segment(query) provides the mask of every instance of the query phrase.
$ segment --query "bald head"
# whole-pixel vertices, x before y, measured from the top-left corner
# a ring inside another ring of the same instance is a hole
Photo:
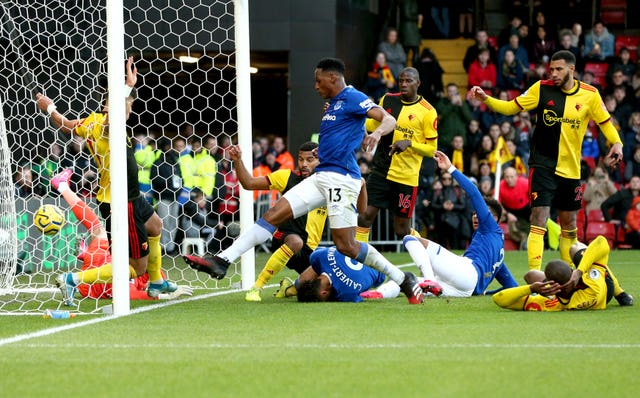
[[[569,265],[565,262],[561,260],[553,260],[546,265],[544,273],[547,280],[551,280],[556,282],[562,285],[566,283],[570,278],[572,274],[572,271]]]

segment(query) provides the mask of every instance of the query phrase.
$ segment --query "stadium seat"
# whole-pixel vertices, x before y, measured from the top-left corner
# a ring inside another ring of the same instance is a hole
[[[512,100],[517,97],[521,94],[521,90],[513,89],[509,89],[508,91],[507,89],[509,101],[510,100]]]
[[[600,18],[605,25],[618,25],[622,26],[626,28],[627,0],[601,0],[600,7]]]
[[[625,47],[629,50],[630,54],[630,58],[635,62],[637,61],[637,49],[640,44],[640,36],[618,35],[615,38],[615,54],[618,55],[621,48]]]
[[[498,46],[498,40],[497,36],[488,36],[488,40],[487,41],[490,46],[497,51],[498,51],[499,47]]]
[[[608,222],[597,221],[589,221],[587,224],[585,234],[585,243],[589,243],[593,241],[599,234],[606,238],[609,244],[610,248],[614,248],[616,240],[616,230],[615,225]]]
[[[511,238],[509,234],[508,224],[504,222],[503,223],[499,223],[499,225],[503,232],[504,236],[504,247],[505,251],[519,250],[519,244],[512,239]]]
[[[588,224],[592,222],[605,222],[605,219],[603,214],[601,210],[599,209],[592,209],[594,210],[590,210],[587,214],[587,224]]]

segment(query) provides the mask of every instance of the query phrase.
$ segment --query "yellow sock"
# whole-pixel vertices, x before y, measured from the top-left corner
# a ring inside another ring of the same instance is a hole
[[[268,260],[258,277],[254,285],[255,288],[262,289],[273,277],[275,275],[281,271],[289,260],[294,254],[292,250],[284,243],[281,247],[276,250]]]
[[[356,226],[356,234],[355,238],[358,242],[367,243],[368,243],[369,240],[370,228]]]
[[[412,228],[410,230],[410,235],[416,237],[422,237],[420,233],[416,230]]]
[[[84,283],[88,284],[95,283],[109,283],[112,281],[113,271],[111,262],[98,267],[82,271],[77,273],[76,276],[79,283]],[[131,266],[129,266],[129,275],[130,279],[135,279],[137,276],[135,269]]]
[[[162,263],[162,258],[160,242],[160,235],[152,237],[153,236],[148,236],[149,250],[149,254],[147,268],[147,272],[149,276],[149,282],[155,284],[162,283],[164,279],[161,273]]]
[[[546,232],[545,228],[532,225],[531,224],[529,236],[528,234],[527,247],[528,260],[529,270],[533,269],[540,270],[542,263],[542,256],[544,249],[544,236]]]
[[[560,234],[559,243],[560,258],[569,264],[573,263],[570,257],[570,248],[577,240],[577,228],[572,230],[568,230],[562,229]]]
[[[108,263],[96,268],[93,268],[77,273],[77,277],[80,283],[84,283],[88,284],[95,283],[108,283],[112,281],[112,264]]]

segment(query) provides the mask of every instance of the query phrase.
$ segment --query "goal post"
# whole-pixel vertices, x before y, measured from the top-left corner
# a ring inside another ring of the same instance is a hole
[[[215,227],[205,227],[194,235],[192,219],[186,213],[187,204],[193,204],[197,186],[188,186],[181,173],[170,180],[182,183],[173,210],[161,216],[166,227],[162,232],[163,269],[168,279],[193,288],[196,292],[214,289],[249,289],[255,278],[255,260],[253,250],[231,267],[226,278],[219,281],[194,271],[183,262],[182,255],[203,250],[215,253],[237,237],[237,224],[243,230],[254,222],[252,193],[239,189],[224,149],[228,144],[239,144],[245,154],[251,154],[251,116],[249,51],[248,0],[139,0],[127,3],[122,0],[63,1],[43,3],[37,0],[0,0],[0,11],[3,23],[0,29],[0,97],[5,116],[0,143],[0,240],[8,238],[14,244],[0,248],[0,314],[40,314],[46,309],[62,308],[81,313],[100,313],[103,306],[114,304],[114,314],[126,314],[134,303],[129,301],[126,201],[126,178],[113,178],[111,183],[112,209],[112,252],[114,267],[113,299],[95,299],[77,294],[74,306],[65,308],[53,281],[60,273],[81,271],[82,262],[75,259],[90,236],[61,198],[50,186],[49,178],[65,168],[73,168],[72,188],[100,215],[95,197],[99,182],[96,162],[88,152],[88,142],[57,130],[35,104],[34,92],[41,92],[53,100],[58,110],[69,119],[83,119],[93,112],[102,112],[104,88],[109,90],[111,176],[126,176],[125,145],[153,153],[151,163],[138,162],[138,172],[142,190],[158,210],[163,201],[151,190],[150,169],[161,154],[155,145],[166,139],[173,145],[182,140],[189,146],[202,146],[212,137],[217,144],[207,149],[215,161],[214,187],[207,195],[207,216],[213,218]],[[52,203],[64,210],[67,221],[61,232],[52,237],[40,235],[32,225],[33,213],[42,203]],[[132,55],[138,72],[137,95],[130,118],[124,121],[124,60]],[[18,190],[17,172],[24,169],[31,174],[30,187]]]

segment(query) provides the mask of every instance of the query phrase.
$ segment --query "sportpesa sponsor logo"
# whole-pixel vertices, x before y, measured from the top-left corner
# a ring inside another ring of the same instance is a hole
[[[335,121],[336,119],[336,115],[326,114],[322,117],[322,121]]]
[[[558,123],[563,123],[568,124],[575,129],[579,127],[581,123],[581,121],[577,119],[572,119],[564,117],[559,117],[553,110],[545,109],[543,113],[543,118],[544,124],[548,126],[552,126]]]

